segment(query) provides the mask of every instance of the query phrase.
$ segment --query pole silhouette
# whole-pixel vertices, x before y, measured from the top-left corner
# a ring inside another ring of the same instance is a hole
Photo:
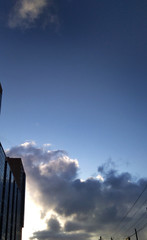
[[[136,240],[138,240],[138,236],[136,228],[135,230]]]

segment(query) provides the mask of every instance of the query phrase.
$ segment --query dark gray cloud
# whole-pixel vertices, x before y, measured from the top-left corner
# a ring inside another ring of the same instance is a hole
[[[73,239],[81,240],[79,239],[83,240],[87,239],[88,240],[91,236],[92,235],[82,232],[84,233],[69,233],[69,231],[64,231],[64,230],[61,226],[57,218],[55,218],[57,217],[52,215],[48,222],[47,221],[47,226],[46,230],[40,231],[34,233],[33,237],[29,238],[32,239],[36,239],[36,238],[41,240],[45,239],[46,240],[50,239],[53,240],[62,239],[60,240],[68,239],[75,240]]]
[[[55,233],[60,232],[61,227],[59,222],[55,216],[52,216],[49,220],[47,224],[47,225],[51,232],[57,232]]]
[[[68,231],[64,231],[61,226],[59,222],[56,217],[52,215],[48,222],[47,221],[47,226],[46,230],[40,231],[34,233],[33,237],[29,238],[32,239],[37,239],[35,238],[42,240],[49,240],[47,239],[54,240],[60,239],[62,240],[66,239],[73,240],[83,240],[87,239],[88,240],[91,236],[90,234],[84,233],[69,233]]]
[[[34,236],[29,239],[33,239],[48,240],[59,240],[57,239],[64,240],[66,239],[71,240],[86,240],[90,239],[91,235],[83,233],[81,233],[73,234],[75,233],[69,234],[61,232],[63,233],[57,233],[53,232],[55,233],[45,230],[43,231],[39,231],[34,233]]]
[[[27,176],[29,189],[32,197],[43,209],[42,216],[43,218],[48,210],[53,210],[57,217],[51,216],[47,223],[47,228],[43,231],[35,232],[32,239],[45,240],[50,239],[54,240],[59,239],[92,239],[92,236],[96,236],[106,234],[111,235],[120,233],[125,236],[131,234],[135,226],[139,229],[144,224],[146,219],[143,220],[142,214],[146,214],[146,203],[147,193],[145,192],[132,210],[125,219],[121,222],[124,215],[130,208],[135,200],[147,184],[147,179],[142,179],[136,180],[127,172],[118,174],[116,170],[112,169],[113,163],[109,162],[98,168],[99,174],[102,174],[104,181],[99,180],[95,178],[90,178],[84,181],[78,179],[78,172],[79,168],[77,160],[70,159],[65,152],[60,150],[54,151],[48,151],[43,148],[37,148],[36,145],[27,143],[20,146],[14,147],[7,152],[8,155],[13,156],[22,157]],[[61,225],[59,220],[60,218],[64,219],[64,224]],[[142,221],[136,223],[139,216]],[[128,226],[132,226],[130,230]]]

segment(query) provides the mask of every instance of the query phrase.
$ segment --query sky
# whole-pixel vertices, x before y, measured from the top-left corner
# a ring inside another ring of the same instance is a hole
[[[104,240],[119,234],[125,235],[126,229],[121,233],[119,228],[115,234],[117,224],[144,188],[146,183],[147,154],[147,133],[146,129],[147,115],[147,72],[146,68],[147,56],[147,2],[143,0],[91,0],[24,0],[4,1],[0,0],[0,79],[3,89],[2,109],[0,119],[0,140],[8,155],[22,157],[23,162],[27,177],[25,224],[23,236],[23,240],[35,239],[39,240],[76,239],[94,240],[103,235]],[[133,211],[126,218],[122,224],[133,224]],[[141,209],[136,215],[136,219],[142,214]],[[132,211],[140,207],[135,205]],[[145,201],[145,194],[140,200]],[[145,232],[141,231],[141,237]],[[142,227],[143,223],[138,228]]]

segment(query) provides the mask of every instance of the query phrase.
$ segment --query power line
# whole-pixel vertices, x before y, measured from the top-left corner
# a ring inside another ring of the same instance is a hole
[[[136,231],[139,232],[143,230],[143,229],[147,227],[147,222],[143,225],[145,226],[143,226],[138,230]],[[134,233],[128,237],[130,237],[130,238],[136,234]]]
[[[127,212],[124,216],[123,218],[122,216],[122,218],[118,224],[115,232],[113,236],[114,238],[116,234],[116,233],[120,227],[121,223],[125,220],[128,215],[134,207],[143,194],[146,190],[147,188],[147,183],[143,190],[135,201]]]
[[[127,232],[132,229],[136,227],[137,223],[146,217],[146,212],[142,213],[141,215],[133,225],[130,226],[132,227],[130,227],[125,231]]]
[[[135,213],[131,216],[132,218],[136,216],[136,215],[140,210],[139,206]],[[145,201],[139,205],[143,205],[142,206],[146,203],[147,203],[147,199],[145,199]]]
[[[124,233],[126,234],[123,234],[123,236],[125,235],[126,236],[127,231],[128,233],[127,235],[129,236],[129,230],[132,230],[130,229],[136,227],[136,225],[140,219],[142,221],[143,219],[142,218],[144,214],[146,214],[144,211],[141,216],[141,214],[138,216],[137,214],[140,210],[140,214],[142,211],[142,209],[146,207],[147,203],[147,199],[146,199],[142,201],[138,204],[137,209],[133,214],[132,216],[131,214],[132,221],[131,219],[130,227],[128,227],[128,223],[126,227],[124,224],[124,229],[122,225],[122,233],[126,232]],[[139,216],[139,220],[138,218]]]
[[[131,215],[132,221],[131,220],[132,224],[133,225],[129,224],[132,226],[128,227],[128,224],[126,228],[124,225],[125,229],[124,227],[123,232],[125,231],[125,233],[128,232],[132,227],[133,229],[134,224],[138,223],[136,221],[136,220],[138,217],[138,216],[135,218],[134,218],[140,210],[141,213],[141,210],[147,202],[147,198],[144,202],[143,200],[143,204],[142,201],[137,208],[137,210],[133,213],[135,214]],[[142,216],[144,213],[143,211],[143,213]],[[139,221],[138,219],[137,221]]]
[[[139,232],[143,230],[143,229],[147,227],[147,221],[142,228],[141,226],[141,228],[137,231]]]

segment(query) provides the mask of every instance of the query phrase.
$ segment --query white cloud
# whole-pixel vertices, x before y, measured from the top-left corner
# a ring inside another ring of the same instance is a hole
[[[36,145],[35,141],[31,141],[29,142],[28,140],[26,143],[25,141],[22,145],[21,143],[21,146],[26,148],[31,146],[35,146]]]
[[[46,143],[42,145],[45,147],[50,147],[52,145],[50,143]]]
[[[23,28],[27,28],[32,27],[35,22],[43,13],[46,8],[48,8],[48,21],[53,24],[58,24],[58,17],[55,11],[54,10],[54,14],[51,9],[53,8],[55,9],[54,5],[54,1],[50,0],[17,0],[17,1],[10,14],[8,24],[10,28],[20,27]]]
[[[113,165],[111,161],[103,165],[98,168],[99,174],[97,177],[91,177],[83,181],[82,179],[77,179],[79,167],[77,160],[69,158],[65,152],[61,150],[51,151],[53,150],[48,151],[42,147],[38,147],[33,142],[29,143],[28,142],[12,148],[6,154],[12,157],[22,157],[27,178],[27,192],[36,206],[38,206],[41,213],[40,219],[48,224],[43,229],[37,228],[39,229],[34,228],[34,233],[31,239],[44,240],[50,239],[55,240],[61,239],[62,240],[68,239],[77,240],[87,240],[95,238],[99,235],[104,232],[109,236],[114,233],[118,224],[124,215],[132,205],[134,201],[139,195],[147,183],[147,179],[139,179],[137,182],[133,181],[133,177],[127,172],[119,174],[115,169],[111,168]],[[136,214],[136,220],[140,217],[146,206],[141,203],[145,203],[146,195],[144,195],[135,207],[132,212],[130,212],[123,223],[127,227],[131,226],[134,220],[134,211],[138,211],[139,214]],[[122,229],[121,235],[125,237],[127,232]],[[31,215],[31,208],[27,213]],[[127,235],[129,236],[130,232],[128,231]],[[36,224],[40,223],[36,220]]]
[[[104,180],[104,179],[101,175],[97,175],[96,178],[97,179],[103,182]]]

